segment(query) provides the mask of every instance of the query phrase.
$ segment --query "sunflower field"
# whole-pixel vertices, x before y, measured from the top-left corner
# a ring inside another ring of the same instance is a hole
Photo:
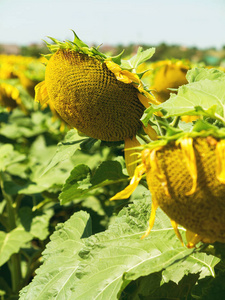
[[[123,52],[113,57],[95,47],[88,47],[74,32],[74,40],[62,42],[52,38],[46,43],[50,53],[40,58],[0,54],[0,189],[0,299],[41,300],[51,299],[64,300],[109,300],[120,299],[134,300],[161,299],[192,300],[223,300],[225,293],[225,73],[222,67],[212,67],[176,59],[151,62],[151,58],[157,49],[151,48],[144,50],[140,47],[133,56],[124,56]]]

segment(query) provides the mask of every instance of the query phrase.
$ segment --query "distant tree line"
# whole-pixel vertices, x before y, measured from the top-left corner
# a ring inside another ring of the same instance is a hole
[[[171,59],[187,59],[194,62],[202,62],[208,65],[220,65],[221,63],[225,64],[225,45],[219,50],[215,48],[204,49],[200,49],[196,47],[187,47],[179,45],[169,45],[165,43],[162,43],[157,45],[144,45],[146,44],[139,45],[135,44],[131,44],[127,46],[121,45],[114,46],[106,45],[101,46],[100,49],[103,52],[107,52],[111,55],[116,55],[124,50],[124,54],[128,57],[133,54],[136,53],[138,46],[142,46],[144,50],[151,47],[156,47],[156,51],[154,55],[151,59],[152,62],[160,60]],[[27,46],[17,46],[17,50],[15,54],[19,54],[24,56],[28,56],[39,57],[43,54],[48,54],[49,50],[45,44],[34,44]],[[13,54],[8,51],[7,53],[7,45],[0,45],[0,53]]]

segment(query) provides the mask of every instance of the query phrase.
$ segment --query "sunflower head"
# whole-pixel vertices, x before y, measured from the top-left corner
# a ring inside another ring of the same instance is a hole
[[[172,220],[181,225],[190,231],[198,234],[203,240],[225,242],[225,206],[224,202],[225,186],[224,175],[225,155],[225,140],[218,140],[210,136],[195,138],[184,138],[177,142],[171,143],[155,152],[154,157],[152,155],[152,149],[149,153],[149,167],[146,172],[148,185],[156,202]]]
[[[179,239],[182,240],[181,236],[177,228],[178,223],[187,229],[187,235],[188,247],[193,247],[198,241],[209,242],[225,242],[225,206],[224,202],[225,186],[225,139],[211,136],[204,133],[204,136],[190,137],[185,136],[176,140],[168,142],[155,142],[145,146],[145,148],[142,152],[142,163],[136,168],[136,172],[129,186],[123,191],[114,196],[112,200],[129,197],[136,187],[143,174],[146,174],[147,183],[152,195],[152,209],[149,228],[144,236],[149,234],[154,222],[155,212],[158,206],[168,215]]]
[[[19,106],[21,107],[22,105],[21,101],[20,94],[19,90],[14,86],[8,83],[3,82],[1,83],[0,84],[0,105],[7,108],[10,111]]]
[[[160,61],[156,63],[152,63],[150,67],[154,70],[153,71],[151,79],[151,86],[152,92],[157,99],[161,102],[163,102],[169,99],[171,91],[168,89],[176,89],[180,86],[187,83],[186,74],[187,72],[190,68],[190,63],[188,62],[184,62],[179,60],[177,61],[170,60],[166,60],[164,61]]]
[[[125,64],[121,59],[121,55],[113,58],[105,55],[96,48],[90,48],[77,37],[74,32],[74,41],[67,41],[63,43],[51,38],[55,44],[48,46],[52,53],[47,64],[45,76],[45,81],[36,86],[36,100],[43,104],[50,100],[55,110],[66,123],[91,137],[107,141],[120,141],[135,136],[141,125],[140,119],[148,102],[157,103],[142,83],[139,76],[135,71],[138,64],[136,60],[133,65]],[[153,53],[145,56],[149,58]]]

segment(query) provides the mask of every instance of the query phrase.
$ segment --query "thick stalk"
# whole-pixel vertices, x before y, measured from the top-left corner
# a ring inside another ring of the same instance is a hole
[[[175,128],[177,128],[180,120],[180,116],[176,116],[173,121],[170,125]]]
[[[159,117],[155,116],[154,117],[155,121],[159,131],[160,135],[163,136],[165,135],[166,131],[165,129],[161,127],[159,122],[158,121]]]

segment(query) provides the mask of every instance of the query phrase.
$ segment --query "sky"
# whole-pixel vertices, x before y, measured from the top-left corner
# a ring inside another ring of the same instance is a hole
[[[68,39],[73,40],[73,35],[71,29],[73,29],[82,40],[90,45],[93,44],[116,45],[120,44],[127,45],[131,43],[140,44],[156,45],[164,42],[170,45],[175,44],[190,47],[208,48],[213,47],[219,49],[225,45],[225,0],[114,0],[5,0],[0,0],[0,44],[9,44],[28,45],[32,43],[41,43],[43,39],[48,41],[47,36],[51,36],[60,40]]]

